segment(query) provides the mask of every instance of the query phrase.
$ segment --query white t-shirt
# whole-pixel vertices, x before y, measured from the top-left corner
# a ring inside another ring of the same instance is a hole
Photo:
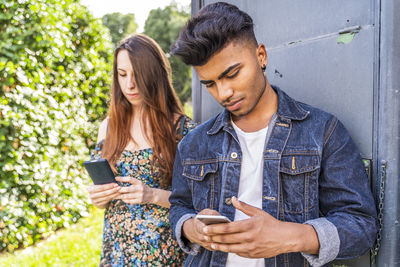
[[[268,127],[255,132],[244,132],[232,122],[233,127],[238,137],[242,153],[242,159],[240,177],[239,186],[238,199],[250,205],[260,208],[262,208],[263,176],[263,154],[266,136]],[[227,259],[226,266],[231,267],[241,266],[252,267],[265,267],[264,258],[257,259],[253,259],[241,257],[233,253],[229,253]],[[237,221],[249,218],[250,217],[236,209],[234,221]]]

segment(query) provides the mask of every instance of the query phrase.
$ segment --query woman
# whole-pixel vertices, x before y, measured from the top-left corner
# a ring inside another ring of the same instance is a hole
[[[114,53],[112,94],[108,118],[101,123],[98,136],[98,144],[92,155],[93,158],[106,158],[118,176],[116,179],[118,184],[114,183],[103,185],[91,185],[89,189],[90,198],[95,206],[106,209],[105,213],[101,259],[100,266],[179,266],[183,264],[184,257],[172,235],[168,220],[169,196],[171,192],[167,190],[171,182],[173,165],[177,142],[196,125],[191,120],[184,116],[180,103],[172,87],[169,63],[158,44],[150,38],[141,34],[136,34],[122,41]]]

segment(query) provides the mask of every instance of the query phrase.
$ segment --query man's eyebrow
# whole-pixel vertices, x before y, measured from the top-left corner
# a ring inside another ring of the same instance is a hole
[[[220,79],[227,75],[231,70],[240,65],[240,63],[237,63],[229,67],[223,72],[218,76],[218,79]]]
[[[218,80],[222,78],[227,75],[230,71],[241,64],[242,63],[237,63],[229,67],[218,76]],[[215,82],[212,80],[200,80],[200,83],[204,84],[206,84],[204,85],[209,84]]]
[[[212,80],[200,80],[200,84],[201,83],[205,85],[209,84],[213,82]]]

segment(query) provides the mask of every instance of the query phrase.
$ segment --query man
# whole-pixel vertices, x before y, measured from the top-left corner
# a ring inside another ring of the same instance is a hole
[[[205,7],[186,24],[172,50],[172,54],[179,56],[185,63],[193,66],[201,81],[212,95],[225,109],[219,114],[199,126],[184,138],[178,146],[175,162],[171,197],[170,222],[180,246],[189,254],[185,266],[304,266],[321,266],[337,258],[344,259],[362,255],[373,245],[376,233],[376,210],[359,152],[343,125],[332,115],[292,99],[281,90],[270,85],[266,76],[267,54],[264,44],[257,44],[250,16],[232,5],[225,3],[215,3]],[[196,218],[196,214],[220,214],[228,217],[234,222],[209,225],[205,225]]]

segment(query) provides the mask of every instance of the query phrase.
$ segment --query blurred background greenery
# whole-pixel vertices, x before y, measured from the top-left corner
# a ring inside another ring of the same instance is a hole
[[[96,141],[98,124],[105,117],[109,98],[113,49],[122,38],[137,31],[138,27],[134,13],[123,14],[118,12],[106,14],[101,18],[95,18],[89,10],[77,0],[0,0],[0,266],[31,266],[78,265],[97,265],[100,251],[102,218],[102,211],[93,211],[89,203],[86,187],[91,182],[82,167]],[[155,39],[167,53],[173,70],[173,83],[187,113],[191,116],[191,87],[190,68],[168,54],[169,48],[190,15],[187,8],[183,9],[173,1],[170,5],[150,11],[144,27],[144,33]],[[38,242],[41,247],[21,250]],[[56,230],[65,228],[61,234]],[[51,241],[41,241],[50,237]]]

